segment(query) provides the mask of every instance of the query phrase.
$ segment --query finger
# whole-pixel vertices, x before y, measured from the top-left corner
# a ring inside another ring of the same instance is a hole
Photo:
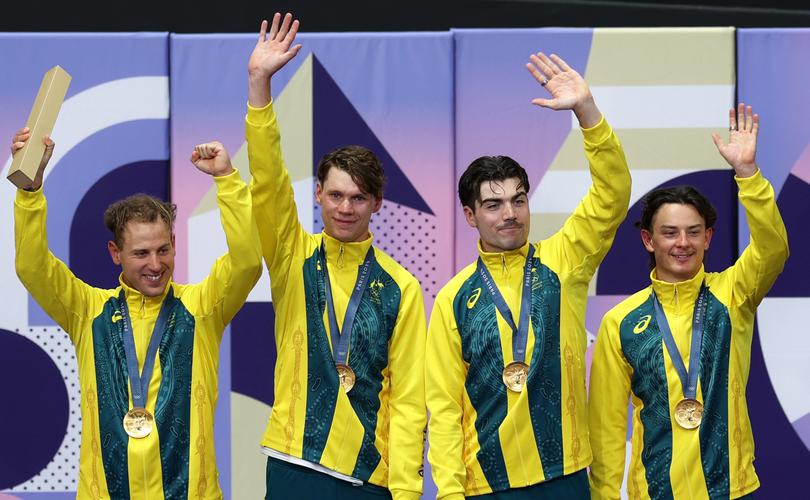
[[[27,127],[23,127],[16,132],[16,135],[22,135],[26,134],[30,132],[30,129]]]
[[[13,142],[11,146],[11,150],[13,156],[16,152],[23,148],[25,144],[24,142]]]
[[[545,74],[539,70],[536,66],[530,63],[526,63],[526,67],[533,76],[541,85],[545,86],[549,81]]]
[[[302,47],[301,43],[294,46],[289,50],[290,55],[290,59],[291,59],[296,56]]]
[[[564,60],[555,54],[551,54],[550,56],[551,60],[555,63],[564,71],[570,71],[572,70],[567,64]]]
[[[751,132],[753,127],[752,106],[750,106],[750,105],[746,107],[745,112],[745,130],[749,132]]]
[[[552,68],[547,65],[542,61],[538,55],[530,55],[530,60],[539,70],[543,72],[545,79],[551,79],[554,75]]]
[[[714,143],[719,151],[721,151],[724,146],[722,139],[718,133],[714,132],[712,134],[712,138]]]
[[[530,103],[543,107],[551,109],[557,109],[557,101],[554,99],[535,98]]]
[[[274,40],[278,31],[281,17],[281,14],[278,12],[276,12],[273,17],[273,18],[269,34],[268,39]]]
[[[742,129],[745,125],[745,118],[744,113],[745,107],[744,103],[740,102],[737,107],[737,126],[738,130]]]
[[[44,135],[42,141],[46,148],[54,149],[55,143],[51,138],[49,135]]]
[[[22,141],[23,142],[29,139],[30,137],[30,132],[26,132],[18,131],[18,133],[14,136],[13,140],[14,142],[18,142]]]
[[[204,145],[200,144],[200,145],[195,146],[195,149],[201,159],[205,159],[206,155],[205,154]]]
[[[292,44],[298,31],[299,25],[299,20],[294,20],[289,31],[286,35],[284,39],[284,44],[288,47]]]
[[[730,108],[729,111],[729,132],[734,131],[737,129],[737,125],[736,116],[734,108]]]
[[[753,114],[752,119],[753,124],[752,125],[752,132],[754,136],[757,136],[759,127],[759,115],[757,114]]]
[[[266,41],[266,33],[268,24],[267,20],[263,20],[260,26],[260,30],[258,40],[259,43]]]
[[[199,154],[197,150],[196,149],[191,153],[190,160],[191,162],[196,165],[197,162],[201,159]]]
[[[282,25],[280,30],[277,36],[280,39],[284,39],[289,31],[292,21],[292,16],[290,13],[286,13],[284,17]]]
[[[552,75],[555,75],[561,72],[560,68],[547,56],[544,53],[540,52],[537,55],[542,62],[550,69]]]

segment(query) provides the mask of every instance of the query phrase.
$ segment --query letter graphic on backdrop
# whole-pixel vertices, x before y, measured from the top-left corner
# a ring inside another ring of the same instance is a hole
[[[0,102],[4,112],[0,120],[0,136],[6,145],[16,130],[23,126],[43,72],[55,64],[63,65],[74,77],[52,136],[57,144],[43,183],[49,206],[48,235],[51,250],[85,282],[104,287],[117,286],[118,271],[110,259],[105,245],[110,236],[103,224],[103,211],[110,202],[138,191],[168,197],[168,38],[166,34],[115,35],[25,34],[4,34],[0,36],[0,58],[8,69],[0,85]],[[81,422],[77,368],[73,346],[66,335],[46,316],[18,281],[14,271],[13,202],[16,189],[6,182],[0,192],[0,279],[0,303],[4,304],[0,327],[0,398],[6,401],[0,438],[0,488],[8,493],[4,498],[41,496],[54,499],[75,497]],[[6,171],[11,161],[7,146],[1,159]]]
[[[300,219],[305,229],[316,232],[322,229],[320,214],[313,197],[316,165],[322,155],[342,145],[361,144],[373,150],[381,158],[388,180],[383,207],[372,219],[371,229],[377,245],[408,268],[422,283],[429,311],[433,296],[453,272],[451,234],[454,182],[452,166],[452,47],[450,34],[299,35],[304,51],[273,79],[273,95],[282,137],[282,148],[292,180]],[[224,249],[224,240],[209,229],[219,217],[209,183],[198,187],[184,170],[183,156],[195,140],[188,131],[221,139],[234,154],[234,164],[246,178],[249,174],[243,132],[246,107],[246,61],[255,36],[173,36],[172,40],[173,68],[172,77],[173,195],[181,210],[179,225],[187,222],[189,280],[194,281],[205,275],[210,261]],[[275,363],[274,316],[266,270],[248,302],[231,324],[231,334],[224,339],[220,370],[220,416],[227,414],[231,424],[216,428],[218,439],[231,434],[228,470],[222,469],[223,456],[218,445],[222,486],[236,498],[257,498],[264,494],[265,459],[258,446],[274,401],[272,371]],[[220,68],[213,81],[203,81],[182,70],[215,58]],[[427,484],[425,498],[436,496]],[[178,254],[178,269],[183,266]]]

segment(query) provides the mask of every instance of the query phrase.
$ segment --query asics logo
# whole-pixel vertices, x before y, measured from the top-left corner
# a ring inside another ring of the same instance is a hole
[[[480,287],[475,290],[474,290],[472,294],[468,299],[466,304],[468,309],[472,309],[475,305],[481,294],[482,290]]]
[[[639,321],[635,326],[633,330],[633,334],[640,334],[646,330],[652,318],[652,315],[646,315],[641,317]]]

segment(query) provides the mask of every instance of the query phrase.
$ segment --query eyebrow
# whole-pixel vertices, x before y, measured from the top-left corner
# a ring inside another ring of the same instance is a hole
[[[489,202],[499,202],[504,200],[504,198],[499,198],[491,197],[493,198],[488,198],[480,200],[480,204],[484,205],[482,204]],[[510,201],[513,201],[519,198],[524,196],[527,197],[527,193],[525,191],[521,191],[511,198]]]
[[[695,229],[699,229],[701,228],[705,225],[701,223],[693,225],[687,227],[688,230]],[[664,225],[660,226],[660,229],[679,229],[679,227],[674,225]]]

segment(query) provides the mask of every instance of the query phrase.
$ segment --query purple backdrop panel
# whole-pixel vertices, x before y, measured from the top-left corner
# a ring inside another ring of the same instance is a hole
[[[765,498],[797,498],[798,492],[807,490],[802,477],[810,467],[810,394],[805,387],[810,375],[810,343],[806,334],[810,296],[808,259],[804,258],[810,245],[806,222],[810,207],[810,136],[803,131],[806,116],[810,113],[810,68],[806,61],[810,43],[810,29],[746,29],[737,31],[738,79],[738,99],[753,106],[760,116],[761,124],[756,162],[774,186],[779,206],[788,231],[791,253],[784,271],[760,306],[758,312],[758,334],[754,339],[748,393],[749,408],[756,442],[757,470],[762,482],[761,495]],[[744,213],[740,209],[739,238],[741,251],[750,239]]]
[[[530,184],[533,188],[537,186],[571,129],[571,111],[555,112],[530,104],[533,98],[546,97],[547,93],[525,69],[530,54],[540,51],[559,54],[576,70],[584,74],[591,45],[592,29],[524,29],[519,30],[455,30],[456,150],[456,180],[472,161],[481,155],[506,155],[512,157],[528,171]],[[466,224],[459,202],[454,198],[456,210],[456,268],[460,269],[477,257],[477,232]]]

